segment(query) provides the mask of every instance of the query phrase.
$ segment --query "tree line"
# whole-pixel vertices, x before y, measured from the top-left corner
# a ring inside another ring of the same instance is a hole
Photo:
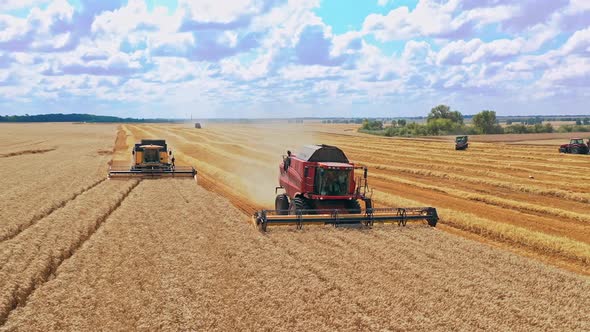
[[[321,123],[326,124],[361,124],[363,123],[363,119],[361,118],[356,118],[354,119],[325,119],[321,121]]]
[[[112,116],[106,116],[87,114],[64,114],[59,113],[55,114],[25,115],[20,116],[18,115],[0,116],[0,122],[79,122],[102,123],[118,122],[133,123],[156,122],[169,122],[169,120],[159,119],[147,119],[123,118]]]
[[[582,131],[586,132],[590,131],[590,126],[585,126],[590,123],[590,119],[576,119],[576,125],[563,125],[556,129],[549,123],[543,124],[543,119],[539,117],[524,119],[519,119],[520,123],[515,124],[510,120],[505,127],[501,126],[495,111],[489,110],[484,110],[476,114],[471,117],[471,124],[465,124],[464,117],[459,111],[453,110],[447,105],[439,105],[431,109],[424,124],[414,122],[408,123],[405,119],[393,120],[387,127],[383,121],[365,119],[359,131],[364,132],[388,136],[421,136],[454,135],[491,134],[542,133]]]

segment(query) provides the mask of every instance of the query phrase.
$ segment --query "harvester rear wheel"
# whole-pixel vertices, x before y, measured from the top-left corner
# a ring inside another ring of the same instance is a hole
[[[277,210],[279,215],[287,215],[289,212],[289,202],[288,198],[285,194],[281,194],[276,196],[275,203],[275,210]]]
[[[308,210],[310,209],[309,205],[304,198],[300,197],[296,197],[291,200],[291,203],[289,209],[289,214],[294,215],[297,213],[297,210]],[[302,211],[303,214],[309,213],[306,211]]]

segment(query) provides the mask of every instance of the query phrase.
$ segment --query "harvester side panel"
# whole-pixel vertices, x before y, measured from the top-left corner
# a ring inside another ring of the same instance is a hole
[[[288,196],[292,198],[297,194],[306,192],[307,190],[304,179],[304,171],[305,163],[299,159],[294,157],[290,157],[288,163],[287,161],[288,166],[285,171],[285,162],[280,164],[280,169],[279,182],[280,186],[284,188]]]

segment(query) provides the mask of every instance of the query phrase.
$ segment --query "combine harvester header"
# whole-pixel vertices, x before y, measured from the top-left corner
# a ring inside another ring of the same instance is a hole
[[[132,151],[133,161],[131,167],[116,167],[111,166],[109,169],[109,178],[144,177],[150,178],[151,177],[192,177],[196,179],[197,171],[191,166],[176,166],[172,151],[167,149],[167,145],[165,140],[155,139],[144,139],[139,143],[135,144]]]
[[[253,219],[260,230],[266,231],[268,225],[296,225],[299,230],[305,224],[364,225],[369,227],[376,223],[396,223],[401,226],[405,226],[408,221],[424,220],[432,227],[436,226],[438,219],[437,210],[431,207],[389,208],[374,208],[372,202],[367,180],[368,171],[366,167],[353,165],[339,148],[326,145],[309,145],[303,147],[302,151],[295,155],[288,151],[280,165],[279,186],[274,191],[281,189],[286,192],[278,195],[275,200],[275,210],[263,210],[255,213]],[[355,177],[355,170],[362,170],[362,176]],[[365,208],[361,208],[359,201],[364,201]]]

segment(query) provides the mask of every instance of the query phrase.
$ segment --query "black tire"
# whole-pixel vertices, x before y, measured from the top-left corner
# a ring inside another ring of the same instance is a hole
[[[283,194],[281,194],[276,196],[275,203],[275,210],[281,210],[277,213],[280,215],[287,215],[289,212],[289,201],[287,195]]]
[[[574,154],[580,154],[580,151],[578,147],[574,147],[571,149],[571,153]]]
[[[437,219],[432,218],[427,220],[429,226],[432,227],[436,227],[436,225],[438,221]]]
[[[289,214],[294,216],[297,212],[297,210],[308,210],[310,209],[309,205],[305,199],[301,197],[296,197],[291,200],[291,202],[289,208]],[[303,214],[307,214],[310,212],[306,211],[302,211]]]
[[[349,213],[352,214],[360,214],[361,212],[361,207],[359,202],[357,201],[359,200],[352,200],[348,202],[347,207]]]

